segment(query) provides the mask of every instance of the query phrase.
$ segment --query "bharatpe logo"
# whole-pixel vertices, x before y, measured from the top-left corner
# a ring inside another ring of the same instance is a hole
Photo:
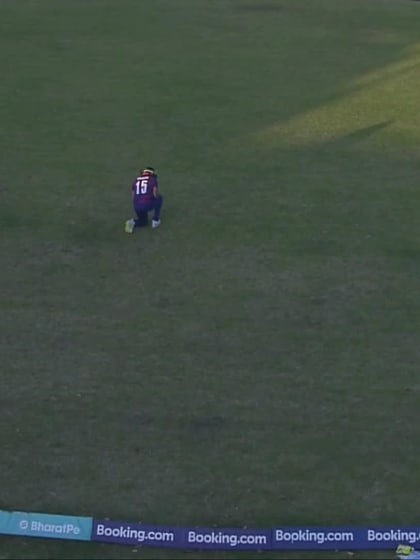
[[[80,535],[80,529],[78,526],[71,523],[54,524],[52,523],[43,523],[39,521],[31,521],[27,528],[32,532],[41,533],[47,533],[57,535],[67,535],[76,536]]]
[[[53,538],[75,540],[90,540],[92,529],[92,518],[50,514],[21,512],[17,511],[6,511],[0,510],[0,534],[23,535],[33,537]]]

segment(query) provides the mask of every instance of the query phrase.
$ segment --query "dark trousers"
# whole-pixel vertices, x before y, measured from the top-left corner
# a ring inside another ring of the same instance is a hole
[[[163,202],[163,198],[162,195],[159,195],[146,205],[138,205],[134,206],[135,213],[137,214],[137,219],[135,219],[135,227],[142,227],[148,225],[148,213],[153,210],[153,221],[160,221],[160,215]]]

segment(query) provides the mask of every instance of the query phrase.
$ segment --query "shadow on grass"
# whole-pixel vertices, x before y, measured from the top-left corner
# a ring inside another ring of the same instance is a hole
[[[369,126],[360,128],[347,134],[345,134],[338,138],[335,138],[322,144],[321,146],[322,150],[334,147],[334,148],[343,149],[353,146],[368,139],[384,129],[391,125],[393,121],[389,119]]]

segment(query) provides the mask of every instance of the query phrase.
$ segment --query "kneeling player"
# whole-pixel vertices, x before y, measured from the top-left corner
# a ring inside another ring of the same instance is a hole
[[[133,219],[127,220],[125,224],[125,231],[128,233],[133,233],[135,227],[143,227],[148,225],[148,213],[153,210],[152,227],[155,228],[160,225],[160,214],[163,201],[163,197],[159,193],[158,179],[154,168],[149,166],[145,168],[135,180],[132,185],[132,197],[133,205],[137,218]]]

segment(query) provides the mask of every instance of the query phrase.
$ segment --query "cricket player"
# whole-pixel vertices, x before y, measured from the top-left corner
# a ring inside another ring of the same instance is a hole
[[[135,227],[143,227],[148,225],[148,213],[153,210],[152,227],[155,228],[160,225],[160,215],[163,201],[163,197],[159,192],[158,178],[154,168],[149,166],[141,171],[132,184],[132,196],[133,208],[138,218],[127,220],[125,224],[125,231],[128,233],[133,233]]]

